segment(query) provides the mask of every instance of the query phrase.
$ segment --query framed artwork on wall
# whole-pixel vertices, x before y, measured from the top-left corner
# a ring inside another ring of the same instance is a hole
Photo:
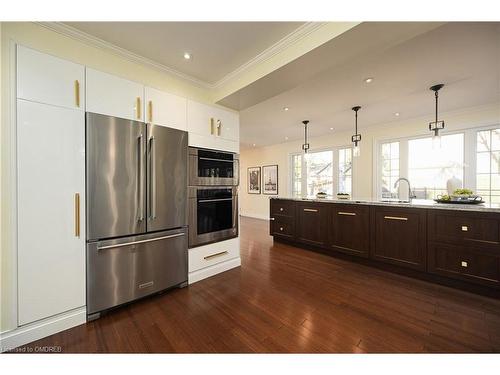
[[[260,194],[261,192],[261,185],[260,187],[261,179],[261,168],[259,167],[249,167],[248,169],[247,182],[248,193],[251,194]]]
[[[262,180],[263,190],[263,194],[272,195],[278,195],[278,165],[269,165],[262,167],[262,174],[263,178]]]

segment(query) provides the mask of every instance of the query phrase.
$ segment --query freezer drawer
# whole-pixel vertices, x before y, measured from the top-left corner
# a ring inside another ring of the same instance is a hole
[[[87,314],[91,315],[102,311],[186,282],[188,271],[187,244],[187,228],[180,229],[118,239],[88,243],[87,248]]]

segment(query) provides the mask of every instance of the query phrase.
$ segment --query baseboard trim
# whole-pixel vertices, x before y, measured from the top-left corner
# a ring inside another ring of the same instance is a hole
[[[237,267],[241,266],[241,258],[240,257],[231,259],[224,262],[213,265],[193,272],[189,273],[188,278],[188,283],[192,284],[199,281],[204,279]]]
[[[82,307],[67,312],[19,327],[13,330],[0,334],[0,352],[4,352],[40,339],[65,330],[82,324],[86,323],[86,307]]]
[[[269,217],[264,215],[252,214],[241,213],[240,216],[252,218],[257,219],[269,221]]]

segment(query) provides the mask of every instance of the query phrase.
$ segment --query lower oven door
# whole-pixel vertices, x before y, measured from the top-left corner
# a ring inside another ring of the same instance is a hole
[[[221,241],[227,239],[233,238],[238,236],[238,222],[237,215],[238,209],[237,188],[213,187],[194,187],[189,189],[189,247],[193,247]]]
[[[90,315],[134,300],[186,282],[188,273],[187,242],[187,228],[182,228],[174,230],[111,240],[92,242],[87,244],[87,314]]]

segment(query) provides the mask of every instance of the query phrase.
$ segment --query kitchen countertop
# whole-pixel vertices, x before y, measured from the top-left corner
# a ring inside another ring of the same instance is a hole
[[[306,198],[297,198],[281,196],[277,196],[270,199],[280,199],[298,201],[331,203],[369,205],[378,206],[395,207],[416,208],[439,209],[462,211],[491,212],[495,212],[500,213],[500,205],[498,204],[485,203],[479,204],[456,204],[438,203],[432,200],[413,199],[411,202],[400,202],[396,201],[386,202],[380,200],[368,199],[352,199],[346,200],[327,198],[318,198],[314,197]]]

